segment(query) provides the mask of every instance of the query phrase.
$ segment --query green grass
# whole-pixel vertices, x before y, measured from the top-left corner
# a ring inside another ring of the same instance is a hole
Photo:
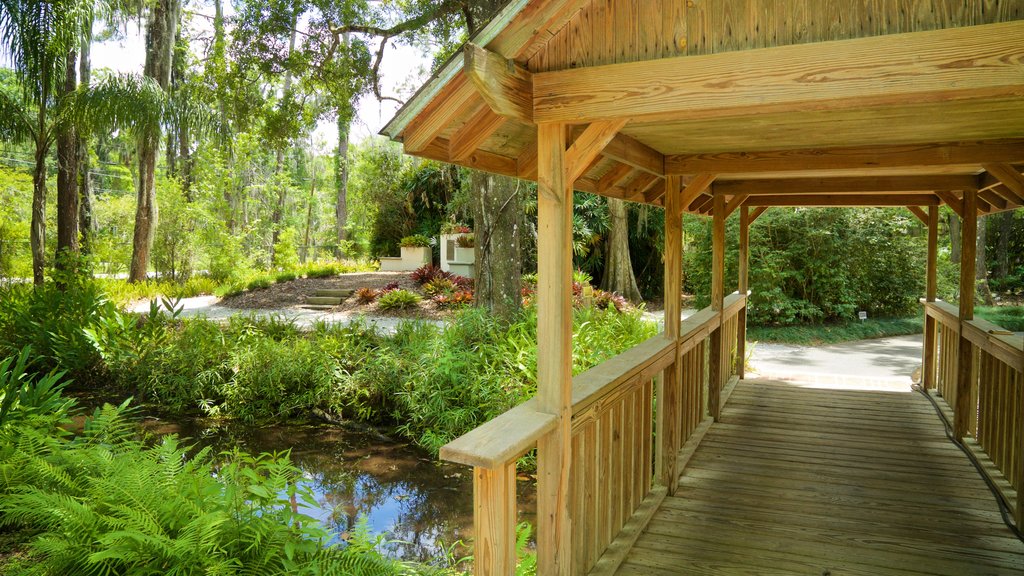
[[[747,340],[751,341],[805,345],[813,345],[832,344],[865,339],[914,334],[923,332],[923,320],[920,316],[911,318],[875,319],[840,324],[808,325],[778,327],[748,326]]]
[[[976,317],[986,320],[995,324],[1002,328],[1016,332],[1024,331],[1024,306],[976,306],[975,311]]]

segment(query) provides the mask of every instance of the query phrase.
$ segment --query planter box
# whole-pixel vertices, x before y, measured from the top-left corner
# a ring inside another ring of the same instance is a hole
[[[475,248],[471,247],[467,248],[456,246],[454,250],[454,258],[449,262],[468,263],[475,263]]]
[[[427,264],[431,264],[431,247],[401,247],[401,258],[403,262],[412,267],[408,269],[413,270]]]
[[[450,272],[462,276],[469,278],[475,278],[475,264],[471,262],[459,262],[453,261],[449,263],[450,265]]]
[[[401,257],[380,257],[380,271],[412,271],[432,262],[431,247],[401,247]]]
[[[440,266],[443,271],[452,272],[450,263],[454,261],[460,261],[461,259],[457,258],[455,254],[457,246],[457,239],[466,234],[460,233],[455,234],[442,234],[440,237]]]

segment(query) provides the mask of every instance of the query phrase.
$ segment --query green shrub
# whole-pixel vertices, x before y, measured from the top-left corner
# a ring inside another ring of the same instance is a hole
[[[382,310],[392,310],[397,309],[402,310],[413,307],[420,301],[420,297],[416,294],[407,290],[401,289],[389,291],[379,296],[378,300],[378,307]]]
[[[299,259],[297,249],[297,235],[294,228],[288,227],[283,230],[278,236],[278,241],[274,244],[273,265],[279,270],[292,270],[298,267],[299,263]]]
[[[280,283],[292,281],[296,279],[297,277],[296,273],[292,272],[282,272],[275,275],[274,279],[275,283]]]
[[[750,230],[750,280],[749,321],[755,325],[787,325],[855,320],[857,310],[867,310],[872,317],[899,316],[912,312],[923,289],[924,247],[922,240],[910,233],[915,224],[906,210],[880,209],[825,209],[775,208],[765,213]],[[684,266],[688,291],[697,295],[696,307],[707,306],[710,290],[711,248],[710,220],[686,218],[686,232],[691,239]],[[736,289],[738,216],[727,221],[726,293]]]
[[[246,289],[251,290],[264,289],[268,288],[273,284],[273,280],[271,278],[263,276],[259,276],[250,280],[246,283]]]
[[[339,267],[333,264],[327,264],[325,265],[321,265],[308,268],[305,273],[308,278],[319,278],[332,277],[338,275],[341,271]]]
[[[406,236],[401,239],[400,244],[401,247],[430,247],[430,239],[424,235],[418,234],[416,235]]]

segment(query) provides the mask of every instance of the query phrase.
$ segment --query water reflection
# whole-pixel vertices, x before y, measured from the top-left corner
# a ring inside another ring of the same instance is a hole
[[[281,426],[253,428],[238,424],[225,424],[202,420],[170,420],[147,417],[143,427],[156,434],[174,433],[192,439],[201,446],[210,446],[218,451],[238,447],[253,453],[290,450],[293,463],[303,471],[304,481],[312,490],[320,506],[315,510],[300,506],[302,512],[319,519],[333,532],[335,541],[347,539],[354,529],[360,515],[366,515],[371,532],[386,537],[385,552],[398,558],[424,562],[436,559],[458,541],[470,542],[472,538],[472,470],[467,467],[435,461],[426,453],[406,443],[393,441],[376,433],[321,426]],[[533,522],[534,496],[532,482],[519,482],[520,510],[532,512],[524,517]],[[471,553],[466,547],[456,546],[453,551],[458,557]]]

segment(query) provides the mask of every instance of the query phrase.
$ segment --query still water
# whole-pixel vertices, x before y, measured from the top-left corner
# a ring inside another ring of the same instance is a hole
[[[472,541],[472,468],[436,461],[427,453],[407,443],[393,440],[372,431],[359,431],[320,425],[301,426],[295,425],[256,428],[234,423],[227,424],[201,419],[171,419],[147,417],[142,422],[144,428],[155,434],[175,434],[219,451],[238,447],[252,453],[290,451],[292,462],[302,470],[305,484],[312,490],[319,505],[316,509],[299,508],[303,513],[320,519],[332,533],[335,542],[347,539],[360,516],[365,516],[373,533],[384,535],[383,551],[396,558],[424,562],[443,556],[446,550],[460,557],[470,553],[469,549],[455,543]],[[522,519],[532,521],[535,508],[533,483],[526,478],[517,483]]]

